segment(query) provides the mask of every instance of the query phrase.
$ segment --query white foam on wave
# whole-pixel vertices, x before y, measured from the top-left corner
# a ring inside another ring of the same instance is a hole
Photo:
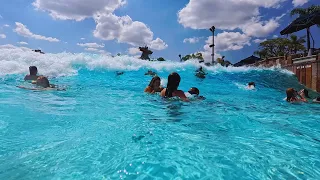
[[[176,62],[172,61],[161,62],[155,61],[154,62],[141,60],[130,56],[119,56],[113,57],[106,55],[102,55],[83,53],[68,53],[66,52],[53,54],[49,53],[45,54],[35,53],[31,49],[23,47],[18,47],[11,45],[2,45],[0,48],[0,76],[15,74],[27,74],[30,65],[37,66],[40,74],[44,74],[48,76],[65,76],[76,75],[79,70],[74,67],[85,67],[89,69],[95,69],[100,68],[112,70],[117,70],[136,71],[143,68],[148,69],[153,69],[159,71],[183,71],[192,69],[192,71],[201,66],[197,61]],[[217,65],[203,68],[210,72],[208,73],[231,72],[245,72],[255,70],[259,71],[262,70],[279,70],[277,67],[270,68],[248,67],[222,67],[221,65]],[[286,70],[280,70],[283,73],[292,73]]]

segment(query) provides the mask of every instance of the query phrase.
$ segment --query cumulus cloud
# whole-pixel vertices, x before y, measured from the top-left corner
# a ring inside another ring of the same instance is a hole
[[[96,28],[94,32],[94,36],[101,39],[106,40],[112,40],[117,39],[119,43],[127,43],[134,46],[149,45],[151,49],[162,50],[168,47],[168,45],[164,43],[163,39],[158,38],[153,41],[153,32],[144,23],[137,21],[133,21],[129,16],[125,16],[119,17],[113,14],[100,14],[94,17],[96,23]]]
[[[247,23],[244,27],[242,27],[243,32],[247,34],[248,36],[261,37],[265,37],[269,35],[271,33],[275,31],[280,25],[275,19],[272,19],[268,21],[258,21],[253,19],[252,21]]]
[[[237,32],[224,32],[217,34],[215,37],[215,59],[222,56],[218,53],[225,51],[236,50],[242,49],[245,45],[250,46],[250,42],[251,38],[245,34],[244,34]],[[210,46],[212,43],[212,36],[209,36],[204,46],[204,50],[200,52],[204,55],[203,56],[206,61],[211,61],[212,57],[211,58],[212,49]]]
[[[268,39],[254,39],[253,42],[258,44],[259,43],[266,41]]]
[[[188,4],[183,9],[178,12],[178,19],[179,23],[185,27],[189,27],[195,29],[207,29],[213,25],[214,25],[220,29],[229,30],[233,30],[237,28],[241,28],[245,24],[249,22],[253,17],[257,17],[259,14],[259,7],[268,8],[274,8],[279,6],[281,2],[286,0],[265,0],[261,1],[255,0],[240,0],[242,1],[234,0],[190,0]],[[232,11],[232,18],[230,18],[230,14]]]
[[[87,0],[56,0],[52,1],[44,0],[34,0],[33,4],[37,9],[49,12],[50,16],[51,16],[55,19],[68,20],[72,20],[81,21],[85,19],[86,18],[92,17],[96,12],[98,12],[102,11],[107,13],[111,13],[116,9],[125,4],[125,0],[93,0],[95,1]]]
[[[19,22],[14,23],[16,24],[16,28],[14,29],[14,33],[15,32],[20,35],[25,37],[37,39],[41,40],[45,40],[51,42],[59,42],[60,40],[56,38],[41,36],[43,35],[38,35],[33,33],[23,24]]]
[[[90,48],[85,48],[86,51],[97,52],[95,53],[105,54],[109,55],[110,53],[105,51],[105,50],[94,48],[88,47]]]
[[[18,42],[18,44],[24,45],[28,45],[28,43],[26,42]]]
[[[151,49],[158,50],[163,50],[167,48],[168,46],[162,39],[158,38],[154,39],[156,40],[151,41],[151,43],[149,45]]]
[[[77,43],[78,46],[90,48],[102,48],[106,46],[103,44],[99,45],[101,44],[93,43]]]
[[[202,37],[193,37],[191,38],[185,38],[183,41],[183,43],[192,43],[190,44],[196,43],[200,41],[201,38],[202,40]]]
[[[6,35],[4,34],[0,34],[0,38],[5,39],[6,37]]]
[[[119,17],[114,14],[114,11],[125,4],[127,2],[124,0],[97,0],[93,1],[89,0],[57,0],[53,1],[43,0],[35,0],[33,4],[37,9],[42,10],[48,12],[54,19],[82,21],[86,18],[93,18],[96,23],[96,28],[93,33],[94,36],[100,39],[107,40],[116,40],[120,43],[126,43],[134,46],[149,45],[151,49],[158,50],[164,50],[167,46],[162,40],[157,38],[153,40],[154,34],[147,25],[142,22],[138,21],[134,21],[128,16],[123,16]]]
[[[10,25],[6,24],[5,23],[4,27],[10,27]]]
[[[302,6],[303,5],[309,1],[310,0],[293,0],[292,3],[294,7]]]
[[[140,53],[140,50],[136,47],[132,47],[128,49],[128,53],[131,55],[135,55]]]

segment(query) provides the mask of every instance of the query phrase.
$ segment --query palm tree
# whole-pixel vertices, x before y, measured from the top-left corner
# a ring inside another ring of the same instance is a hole
[[[291,16],[295,15],[304,16],[309,15],[316,12],[320,12],[320,5],[313,5],[307,8],[296,8],[292,10],[290,14]],[[310,47],[310,28],[305,29],[307,30],[307,48],[309,51]],[[316,25],[319,27],[320,27],[320,24]]]
[[[290,40],[289,44],[291,53],[295,54],[299,51],[301,51],[305,50],[305,48],[303,44],[306,42],[304,38],[305,38],[305,36],[301,37],[298,38],[296,35],[291,35],[289,40]]]

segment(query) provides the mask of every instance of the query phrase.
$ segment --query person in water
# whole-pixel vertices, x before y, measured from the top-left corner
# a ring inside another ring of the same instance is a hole
[[[161,84],[161,80],[160,77],[156,76],[154,77],[153,77],[148,86],[145,88],[144,92],[154,94],[152,93],[160,92],[164,89],[159,85]]]
[[[255,83],[253,82],[249,82],[247,88],[250,89],[255,89]]]
[[[25,76],[24,80],[27,81],[32,80],[33,81],[38,80],[36,79],[40,76],[37,75],[38,71],[36,66],[30,66],[29,68],[29,72],[30,74]]]
[[[199,96],[200,92],[198,88],[194,87],[191,87],[189,91],[188,92],[187,94],[186,92],[186,96],[189,97],[194,97],[198,99],[203,100],[206,98],[202,96]]]
[[[31,88],[20,86],[18,86],[19,88],[31,90],[64,90],[66,89],[56,87],[56,85],[52,84],[51,85],[49,81],[46,77],[42,76],[39,76],[35,82],[34,84],[35,84],[39,87],[35,88]]]
[[[149,75],[154,76],[156,75],[156,73],[150,70],[148,70],[145,74],[145,75]]]
[[[299,94],[295,89],[291,88],[288,88],[286,91],[287,96],[286,101],[289,102],[307,102],[306,98],[305,100],[305,96],[303,92],[304,91],[300,91]]]
[[[196,72],[195,76],[197,76],[199,78],[205,78],[205,75],[208,73],[205,73],[202,66],[200,68],[196,70]]]
[[[119,76],[124,74],[124,72],[122,72],[116,71],[116,75]]]
[[[168,80],[167,87],[162,90],[160,94],[161,97],[167,98],[178,97],[182,100],[185,101],[189,101],[184,92],[178,89],[180,82],[181,79],[179,74],[175,72],[173,72],[168,76]]]

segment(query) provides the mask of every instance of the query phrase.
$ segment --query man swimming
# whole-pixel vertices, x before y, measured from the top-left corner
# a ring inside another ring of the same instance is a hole
[[[30,66],[29,69],[30,74],[25,76],[24,80],[26,81],[33,80],[33,81],[38,80],[36,79],[40,76],[37,75],[38,71],[36,66]]]
[[[38,85],[37,86],[36,88],[31,88],[20,86],[16,86],[23,89],[34,90],[54,90],[63,91],[66,89],[62,88],[55,87],[57,86],[53,84],[50,84],[49,80],[46,77],[42,76],[39,76],[35,82],[34,84]]]

